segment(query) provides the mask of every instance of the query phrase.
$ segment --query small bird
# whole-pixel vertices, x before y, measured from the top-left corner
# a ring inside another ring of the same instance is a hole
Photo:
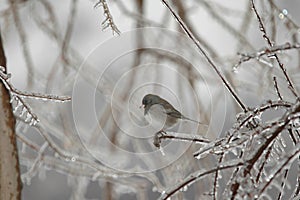
[[[146,95],[145,95],[142,101],[142,106],[140,106],[144,108],[144,116],[150,114],[150,115],[153,120],[153,121],[157,121],[161,124],[162,128],[161,130],[163,130],[171,128],[177,123],[179,119],[191,121],[200,124],[204,124],[186,117],[173,107],[169,102],[162,98],[157,95],[152,94],[148,94]]]

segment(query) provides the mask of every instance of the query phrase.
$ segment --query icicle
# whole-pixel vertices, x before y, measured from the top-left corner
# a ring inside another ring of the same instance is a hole
[[[34,120],[32,124],[32,126],[34,126],[40,121],[38,120]]]
[[[19,116],[21,117],[25,116],[25,113],[26,115],[28,110],[23,106]]]
[[[183,192],[184,192],[188,190],[188,186],[186,185],[179,190]]]
[[[152,187],[152,192],[158,192],[158,190],[156,186]]]
[[[162,147],[159,147],[159,149],[162,155],[165,156],[165,155],[164,151]]]
[[[195,157],[195,158],[199,160],[204,158],[208,156],[210,154],[207,150],[206,152],[200,153]]]
[[[16,100],[14,95],[12,95],[10,99],[10,103],[13,104],[15,100]]]
[[[5,72],[5,68],[4,67],[0,65],[0,71],[4,73]]]
[[[238,72],[238,67],[236,66],[234,66],[232,70],[233,72],[233,73],[237,74]]]
[[[31,177],[29,176],[25,173],[26,174],[22,174],[21,178],[22,182],[28,185],[31,185]]]
[[[27,112],[25,120],[26,123],[30,122],[32,118],[32,115],[31,114]]]
[[[30,126],[33,126],[35,124],[36,120],[33,118],[32,117],[29,123]]]
[[[24,105],[21,103],[22,102],[17,99],[17,105],[13,108],[13,112],[16,113],[18,109],[22,106]]]

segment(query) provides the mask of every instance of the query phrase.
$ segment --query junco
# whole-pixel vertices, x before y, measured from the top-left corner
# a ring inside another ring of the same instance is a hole
[[[153,123],[158,122],[162,128],[161,130],[164,130],[173,127],[177,123],[179,119],[184,120],[188,120],[196,123],[203,124],[203,123],[196,121],[186,117],[173,107],[169,102],[162,98],[157,95],[152,94],[149,94],[145,95],[142,101],[142,106],[140,106],[144,108],[144,116],[150,114]]]

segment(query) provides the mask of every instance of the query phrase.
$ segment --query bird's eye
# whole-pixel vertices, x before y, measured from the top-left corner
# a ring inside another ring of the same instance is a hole
[[[145,105],[146,105],[147,102],[146,99],[143,99],[142,104]]]
[[[146,98],[144,99],[143,99],[142,103],[143,105],[147,105],[151,103],[151,100]]]

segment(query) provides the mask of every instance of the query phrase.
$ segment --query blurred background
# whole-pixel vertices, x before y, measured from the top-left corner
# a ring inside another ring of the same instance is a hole
[[[236,115],[242,111],[225,87],[223,83],[192,41],[187,37],[168,9],[158,0],[102,0],[98,1],[78,0],[7,0],[0,3],[1,22],[0,26],[6,55],[8,72],[12,74],[11,82],[17,88],[23,91],[72,96],[72,103],[59,103],[48,101],[30,100],[26,101],[40,120],[42,131],[28,125],[20,118],[16,126],[23,185],[22,199],[156,199],[166,190],[199,169],[208,169],[215,165],[216,160],[209,157],[199,161],[193,158],[193,153],[200,148],[199,144],[171,141],[162,141],[163,153],[153,145],[153,137],[157,131],[144,119],[143,110],[139,108],[144,95],[151,93],[157,94],[168,100],[187,117],[206,123],[208,127],[186,122],[181,123],[171,131],[197,135],[213,140],[224,136],[236,120]],[[293,101],[294,97],[287,88],[286,81],[274,58],[267,53],[258,55],[270,46],[263,37],[256,17],[248,0],[198,0],[169,0],[170,4],[198,39],[202,47],[247,106],[254,107],[271,99],[278,99],[274,86],[273,77],[276,76],[281,93],[286,101]],[[264,0],[255,2],[267,32],[273,43],[283,49],[278,52],[296,88],[300,86],[299,43],[300,24],[299,1]],[[212,176],[207,176],[208,183],[200,181],[175,195],[173,199],[213,199],[210,194]],[[288,198],[291,192],[287,192],[283,198]],[[225,187],[221,180],[220,188]]]

